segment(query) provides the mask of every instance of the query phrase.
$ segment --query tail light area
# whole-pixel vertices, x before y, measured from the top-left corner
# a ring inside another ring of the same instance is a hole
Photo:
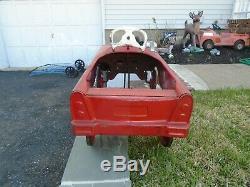
[[[71,94],[70,101],[70,107],[72,120],[86,120],[90,119],[90,117],[88,113],[86,104],[82,95],[80,92],[74,92]]]
[[[172,115],[171,120],[171,121],[178,122],[185,122],[189,123],[193,107],[193,101],[192,96],[188,95],[185,95],[181,97],[178,102],[175,110]]]

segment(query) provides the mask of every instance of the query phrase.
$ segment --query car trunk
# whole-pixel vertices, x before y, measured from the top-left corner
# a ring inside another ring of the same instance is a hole
[[[87,94],[85,98],[85,102],[87,106],[89,114],[92,119],[103,120],[126,121],[146,121],[163,120],[170,119],[170,117],[176,107],[177,102],[177,98],[176,94],[174,90],[164,91],[149,90],[137,89],[133,90],[113,89],[101,89],[103,90],[90,89]]]

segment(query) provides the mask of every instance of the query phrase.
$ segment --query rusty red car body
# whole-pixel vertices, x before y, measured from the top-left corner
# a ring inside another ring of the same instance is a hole
[[[70,98],[70,108],[72,120],[71,122],[73,134],[79,136],[85,136],[89,138],[93,138],[97,135],[123,135],[128,136],[133,135],[152,136],[156,136],[168,138],[178,137],[182,138],[187,136],[190,125],[190,121],[193,105],[192,95],[188,89],[162,58],[158,53],[154,52],[147,48],[143,51],[139,48],[127,45],[116,47],[114,50],[111,45],[105,45],[99,51],[74,88]],[[141,88],[111,88],[103,86],[105,81],[100,72],[104,71],[97,71],[100,66],[108,72],[108,77],[106,81],[114,79],[118,73],[134,73],[142,80],[147,81],[146,71],[150,71],[153,75],[148,82],[151,89],[143,87]],[[156,84],[160,84],[160,88],[156,89]],[[97,85],[94,84],[98,77]]]

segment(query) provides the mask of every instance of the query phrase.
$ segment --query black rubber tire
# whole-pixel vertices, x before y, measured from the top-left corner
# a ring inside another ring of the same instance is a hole
[[[77,71],[83,72],[85,69],[85,64],[83,60],[79,59],[75,61],[75,66]]]
[[[171,146],[173,142],[173,138],[171,137],[160,137],[160,141],[161,145],[163,145],[165,147],[171,147]]]
[[[242,40],[237,40],[234,44],[234,49],[239,51],[244,49],[245,45],[245,42]]]
[[[65,73],[69,78],[74,78],[78,76],[78,72],[74,67],[68,66],[67,68],[66,66]]]
[[[95,136],[86,136],[86,142],[88,146],[93,146],[95,142]]]
[[[214,48],[214,42],[211,40],[208,40],[204,41],[202,45],[205,50],[210,50]]]

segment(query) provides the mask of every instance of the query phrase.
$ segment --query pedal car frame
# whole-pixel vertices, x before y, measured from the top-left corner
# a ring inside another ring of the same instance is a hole
[[[71,122],[73,134],[79,136],[87,136],[87,145],[93,145],[94,141],[96,135],[122,135],[129,136],[133,135],[150,136],[159,136],[163,145],[170,146],[174,137],[185,138],[188,134],[193,104],[192,95],[188,89],[157,52],[151,50],[146,47],[147,37],[145,32],[138,29],[130,28],[115,29],[111,34],[111,45],[106,45],[101,48],[74,88],[70,98],[70,108],[72,120]],[[113,80],[119,73],[124,74],[124,81],[126,76],[128,80],[128,85],[124,84],[124,88],[108,88],[107,84],[109,80]],[[133,88],[129,85],[130,73],[136,74],[142,80],[149,84],[149,88]],[[126,31],[119,43],[113,43],[113,35],[121,30]],[[137,31],[144,39],[144,43],[141,45],[137,43],[134,35]]]

